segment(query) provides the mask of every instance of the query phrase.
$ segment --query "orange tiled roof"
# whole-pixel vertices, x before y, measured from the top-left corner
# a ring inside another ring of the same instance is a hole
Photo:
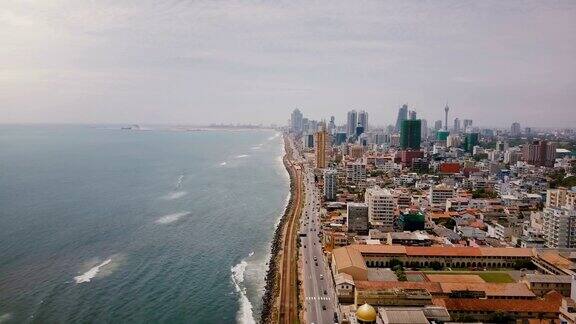
[[[463,246],[449,246],[451,247],[439,246],[422,247],[412,246],[388,245],[351,245],[350,248],[354,248],[362,253],[387,254],[404,254],[408,256],[439,256],[468,257],[475,256],[479,257],[483,256],[500,257],[506,256],[529,257],[533,256],[533,250],[530,248],[499,248],[493,247],[487,248]]]
[[[439,283],[429,282],[419,282],[397,281],[356,281],[355,284],[357,290],[384,290],[396,288],[403,289],[425,289],[431,293],[439,294],[443,292]]]
[[[559,300],[554,296],[545,295],[547,296],[542,300],[525,300],[503,299],[467,299],[469,298],[455,299],[451,298],[445,299],[433,299],[433,303],[436,305],[445,307],[450,311],[454,310],[467,311],[483,311],[490,312],[494,311],[515,312],[550,313],[558,313],[561,302],[561,297]]]
[[[487,296],[500,296],[535,297],[535,295],[524,283],[488,283],[484,282],[480,283],[447,282],[441,282],[440,286],[443,292],[448,293],[455,291],[463,291],[467,290],[474,291],[484,291]]]

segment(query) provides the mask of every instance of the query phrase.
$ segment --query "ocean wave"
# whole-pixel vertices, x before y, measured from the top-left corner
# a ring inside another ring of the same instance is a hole
[[[221,161],[220,166],[224,166],[228,163],[226,162],[222,162]]]
[[[236,158],[244,158],[250,156],[246,154],[244,154],[236,156]]]
[[[163,216],[156,220],[156,223],[161,224],[168,224],[173,223],[177,221],[186,216],[190,215],[190,213],[188,212],[181,212],[177,213],[170,214]]]
[[[162,197],[162,199],[167,200],[173,200],[178,199],[186,195],[188,193],[185,191],[178,191],[167,194],[167,195]]]
[[[256,322],[253,316],[253,307],[250,301],[247,296],[246,291],[244,284],[244,277],[246,269],[248,264],[246,260],[242,260],[241,262],[231,268],[231,278],[234,284],[236,292],[239,294],[239,301],[240,307],[237,316],[237,322],[243,324],[255,324]]]
[[[257,150],[261,149],[261,146],[255,146],[251,147],[251,150]]]
[[[93,267],[81,275],[74,277],[74,281],[75,280],[77,284],[88,282],[89,282],[101,271],[99,270],[112,262],[112,259],[110,258],[99,264]]]
[[[280,133],[276,133],[275,135],[268,138],[269,141],[271,141],[275,139],[280,136]]]

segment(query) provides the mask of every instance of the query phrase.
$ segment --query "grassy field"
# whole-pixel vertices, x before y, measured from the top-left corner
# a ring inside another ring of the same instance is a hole
[[[443,275],[441,274],[451,275],[449,274],[456,275],[477,275],[487,282],[496,283],[513,283],[514,281],[508,273],[504,272],[477,271],[424,271],[424,273],[428,274]]]

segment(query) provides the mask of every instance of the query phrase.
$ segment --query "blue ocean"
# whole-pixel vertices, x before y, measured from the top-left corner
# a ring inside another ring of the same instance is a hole
[[[272,234],[287,202],[290,180],[280,161],[283,151],[281,134],[271,130],[223,131],[185,131],[156,128],[148,130],[123,130],[113,126],[3,125],[0,129],[0,323],[252,323],[259,315]]]

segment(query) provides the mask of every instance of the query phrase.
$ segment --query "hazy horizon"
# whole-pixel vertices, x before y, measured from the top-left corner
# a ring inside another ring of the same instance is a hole
[[[514,120],[531,127],[569,127],[576,124],[576,1],[449,1],[427,2],[378,1],[356,2],[270,2],[106,1],[23,1],[7,0],[0,8],[0,123],[165,124],[198,125],[221,123],[285,124],[292,109],[299,108],[308,118],[320,119],[334,115],[338,124],[343,124],[348,109],[368,110],[371,124],[381,125],[394,124],[399,105],[406,103],[432,126],[434,120],[443,119],[443,106],[449,102],[451,123],[454,117],[473,119],[475,125],[508,127]]]

